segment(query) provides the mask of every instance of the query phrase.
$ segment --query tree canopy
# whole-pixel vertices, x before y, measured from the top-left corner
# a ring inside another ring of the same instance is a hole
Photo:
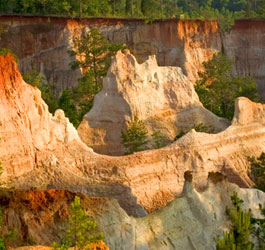
[[[86,210],[82,208],[80,197],[76,196],[74,200],[71,204],[70,210],[70,214],[68,222],[68,226],[60,243],[53,243],[53,250],[66,250],[72,247],[77,250],[89,250],[89,244],[103,239],[103,233],[96,234],[95,232],[97,228],[97,222],[92,219],[88,216]]]
[[[225,16],[229,15],[236,17],[240,16],[241,17],[247,16],[256,17],[256,16],[265,17],[265,2],[262,0],[88,0],[10,0],[0,0],[0,13],[48,15],[59,15],[79,17],[98,16],[138,17],[165,18],[169,18],[176,17],[180,14],[185,14],[186,17],[207,18],[216,18],[220,15]]]
[[[232,60],[227,59],[225,55],[221,53],[216,53],[212,59],[208,61],[203,63],[204,69],[205,70],[198,72],[199,78],[196,83],[196,90],[199,96],[200,100],[206,108],[210,110],[217,115],[223,117],[227,118],[231,120],[233,118],[234,110],[234,102],[237,97],[244,96],[249,98],[253,101],[258,101],[257,87],[255,82],[253,78],[249,77],[237,77],[233,76],[232,71]]]

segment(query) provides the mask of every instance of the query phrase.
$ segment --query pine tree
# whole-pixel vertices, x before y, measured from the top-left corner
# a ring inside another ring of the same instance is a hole
[[[199,72],[198,71],[199,79],[196,83],[195,89],[199,96],[201,101],[205,107],[217,115],[223,117],[227,118],[231,120],[233,118],[234,110],[234,102],[237,97],[244,96],[249,98],[254,101],[258,101],[257,86],[253,78],[247,77],[248,78],[239,77],[234,77],[232,74],[232,61],[227,59],[225,55],[220,53],[214,55],[212,59],[208,61],[203,63],[204,70]]]
[[[105,76],[110,65],[112,56],[119,50],[125,48],[125,46],[120,44],[110,43],[105,36],[101,33],[99,29],[93,28],[87,33],[79,38],[74,39],[74,49],[69,52],[70,56],[74,56],[75,60],[71,65],[73,69],[81,68],[83,72],[83,77],[79,79],[79,83],[78,87],[74,88],[72,96],[74,100],[77,107],[78,114],[77,116],[73,116],[77,111],[73,108],[69,118],[73,122],[76,127],[82,119],[83,114],[87,113],[92,106],[93,100],[95,96],[98,92],[102,90],[103,82],[103,77]]]
[[[62,240],[61,243],[53,243],[53,250],[65,250],[74,247],[75,250],[89,250],[89,244],[93,242],[98,241],[103,239],[103,233],[97,234],[93,234],[97,227],[96,221],[90,219],[86,212],[81,205],[80,197],[76,196],[74,200],[71,204],[70,217],[68,223],[68,227]]]
[[[79,58],[74,61],[71,65],[73,69],[82,68],[85,76],[85,74],[93,74],[93,82],[96,92],[100,91],[102,86],[102,77],[106,75],[107,70],[110,64],[111,58],[117,51],[124,48],[124,46],[119,44],[111,44],[107,39],[100,31],[100,30],[96,28],[92,28],[87,34],[82,36],[79,38],[74,39],[73,44],[74,42],[74,49],[69,51],[70,56],[75,56],[75,58]]]
[[[231,221],[231,228],[230,232],[224,232],[224,236],[222,240],[218,236],[217,243],[217,250],[252,250],[254,246],[250,239],[251,233],[251,213],[249,212],[245,212],[241,209],[240,204],[244,203],[243,202],[237,195],[235,192],[231,198],[233,204],[233,208],[231,210],[227,208],[227,213]]]

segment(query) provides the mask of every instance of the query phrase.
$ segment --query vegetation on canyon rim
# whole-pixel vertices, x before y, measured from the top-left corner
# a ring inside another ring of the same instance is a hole
[[[204,18],[214,18],[219,20],[221,25],[224,30],[229,29],[235,18],[250,17],[265,17],[265,4],[263,0],[179,0],[88,0],[33,0],[0,0],[0,13],[47,15],[61,15],[75,17],[102,16],[115,17],[143,17],[149,20],[160,18],[172,18],[176,17],[195,18],[203,19]]]

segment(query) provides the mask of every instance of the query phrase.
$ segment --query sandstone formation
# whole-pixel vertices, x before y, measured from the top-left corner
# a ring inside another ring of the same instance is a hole
[[[215,249],[217,235],[222,235],[223,230],[229,229],[229,224],[225,210],[232,207],[231,197],[236,191],[240,198],[244,200],[242,207],[245,211],[251,210],[254,217],[261,218],[259,204],[264,204],[265,200],[265,193],[254,189],[241,189],[237,186],[226,181],[221,174],[215,173],[210,173],[207,188],[204,192],[200,193],[194,188],[192,182],[187,179],[184,185],[181,197],[176,199],[166,206],[153,214],[143,218],[136,218],[130,217],[123,211],[115,200],[111,199],[103,199],[88,197],[81,195],[82,205],[97,222],[98,226],[98,230],[104,232],[104,240],[111,249],[127,250],[131,249],[142,250],[146,249],[151,250],[155,249],[168,250],[184,249],[187,250],[210,250]],[[17,228],[19,235],[24,234],[24,240],[27,239],[36,244],[49,245],[58,237],[65,227],[64,220],[66,220],[69,209],[69,204],[73,199],[74,194],[69,192],[50,190],[48,191],[35,191],[15,193],[6,202],[4,222],[8,221],[9,225]],[[42,250],[42,248],[17,248],[20,250],[28,249],[37,250]],[[99,248],[104,250],[109,248]]]
[[[235,74],[242,76],[253,76],[259,84],[260,93],[264,94],[265,72],[264,68],[265,63],[263,57],[265,46],[264,34],[265,24],[264,20],[238,20],[230,33],[221,34],[217,21],[213,20],[172,20],[158,21],[147,25],[144,20],[134,19],[112,19],[96,18],[79,20],[73,19],[50,17],[32,17],[0,16],[0,24],[7,28],[7,33],[3,34],[0,43],[0,47],[8,47],[19,56],[22,73],[28,72],[34,69],[44,74],[51,86],[56,84],[58,92],[67,87],[71,87],[77,84],[77,79],[81,76],[80,70],[72,71],[69,66],[72,59],[68,56],[67,51],[71,46],[72,39],[92,27],[98,27],[108,38],[111,42],[126,43],[137,59],[141,63],[147,60],[150,55],[156,55],[159,66],[176,66],[181,67],[184,74],[193,82],[197,77],[197,71],[202,69],[202,62],[210,59],[214,53],[221,51],[235,61]]]
[[[75,129],[64,116],[63,112],[59,110],[56,112],[54,117],[47,111],[47,106],[41,98],[41,93],[37,88],[29,85],[24,82],[18,70],[15,62],[11,55],[7,54],[5,57],[0,56],[0,108],[1,112],[0,119],[0,134],[1,144],[0,157],[2,165],[6,166],[3,173],[7,178],[19,176],[33,170],[36,164],[36,159],[35,157],[36,151],[51,150],[55,149],[58,143],[68,143],[75,140],[82,144]]]
[[[126,119],[136,116],[145,123],[150,137],[154,132],[159,131],[169,140],[173,141],[177,134],[183,131],[188,131],[193,127],[202,123],[210,127],[213,132],[219,132],[224,130],[230,122],[218,117],[204,108],[200,102],[197,94],[192,84],[182,72],[181,68],[175,67],[159,67],[154,55],[142,64],[138,64],[137,59],[126,50],[126,53],[118,52],[114,59],[104,80],[103,90],[96,95],[93,107],[85,117],[78,129],[80,138],[97,152],[103,154],[116,155],[120,155],[124,154],[124,149],[121,143],[121,131],[126,129]]]
[[[253,119],[241,125],[236,122],[224,131],[217,134],[198,133],[193,130],[169,146],[156,150],[143,151],[129,156],[117,157],[99,155],[95,153],[80,140],[76,131],[61,111],[57,111],[54,116],[48,113],[47,105],[42,101],[39,90],[24,83],[10,54],[0,58],[0,135],[1,141],[0,156],[3,173],[0,181],[5,181],[7,186],[11,186],[17,189],[30,189],[35,188],[48,189],[52,188],[68,190],[94,196],[115,198],[127,213],[134,216],[143,216],[163,206],[176,196],[180,195],[184,181],[183,175],[186,170],[193,170],[194,186],[201,191],[207,184],[208,172],[217,171],[227,174],[229,181],[236,183],[242,187],[251,187],[252,183],[248,175],[249,167],[247,156],[259,156],[265,147],[264,106],[247,101],[249,107],[253,107]],[[241,121],[246,114],[241,114],[242,108],[236,107],[239,112],[236,116],[236,120]],[[240,106],[244,99],[240,99],[235,103]]]

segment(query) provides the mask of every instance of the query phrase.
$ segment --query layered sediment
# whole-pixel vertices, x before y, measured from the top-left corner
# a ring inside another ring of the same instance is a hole
[[[72,71],[69,64],[73,59],[68,56],[67,51],[72,48],[72,39],[93,27],[98,27],[111,42],[125,43],[136,57],[139,63],[144,62],[151,55],[155,55],[160,66],[175,66],[180,67],[189,80],[194,82],[197,78],[197,72],[202,69],[202,62],[209,60],[214,53],[221,51],[235,61],[234,74],[241,76],[250,76],[255,78],[259,86],[260,93],[264,96],[264,87],[265,81],[264,70],[265,64],[263,56],[265,48],[265,38],[264,34],[265,24],[264,20],[237,20],[231,32],[222,34],[216,20],[172,20],[158,21],[148,24],[139,19],[122,19],[94,18],[81,20],[50,17],[30,17],[0,16],[0,24],[6,28],[7,33],[3,34],[0,42],[0,46],[9,48],[20,58],[20,68],[22,73],[29,72],[34,69],[44,74],[50,85],[56,86],[58,94],[65,87],[70,88],[77,84],[77,79],[81,77],[80,70]]]
[[[240,98],[236,103],[237,107],[236,120],[229,128],[217,134],[198,133],[193,130],[171,145],[164,148],[136,153],[128,156],[118,157],[99,155],[95,153],[81,141],[75,129],[64,116],[63,111],[58,110],[54,116],[49,114],[47,106],[41,99],[40,91],[36,88],[28,85],[23,81],[15,63],[10,54],[0,58],[0,74],[1,78],[0,91],[0,130],[1,146],[0,155],[3,172],[1,180],[6,182],[6,186],[12,186],[17,189],[26,189],[37,188],[48,189],[52,188],[69,190],[95,196],[116,198],[129,215],[142,216],[163,206],[176,196],[181,194],[184,181],[183,175],[185,171],[192,170],[194,175],[194,184],[196,188],[201,189],[206,188],[208,172],[213,171],[219,171],[227,174],[229,181],[236,183],[243,187],[252,187],[252,182],[248,176],[249,166],[246,156],[259,156],[264,150],[265,144],[264,109],[262,104],[255,104],[244,98]],[[252,115],[253,119],[241,124],[241,113],[244,102],[253,109]]]

